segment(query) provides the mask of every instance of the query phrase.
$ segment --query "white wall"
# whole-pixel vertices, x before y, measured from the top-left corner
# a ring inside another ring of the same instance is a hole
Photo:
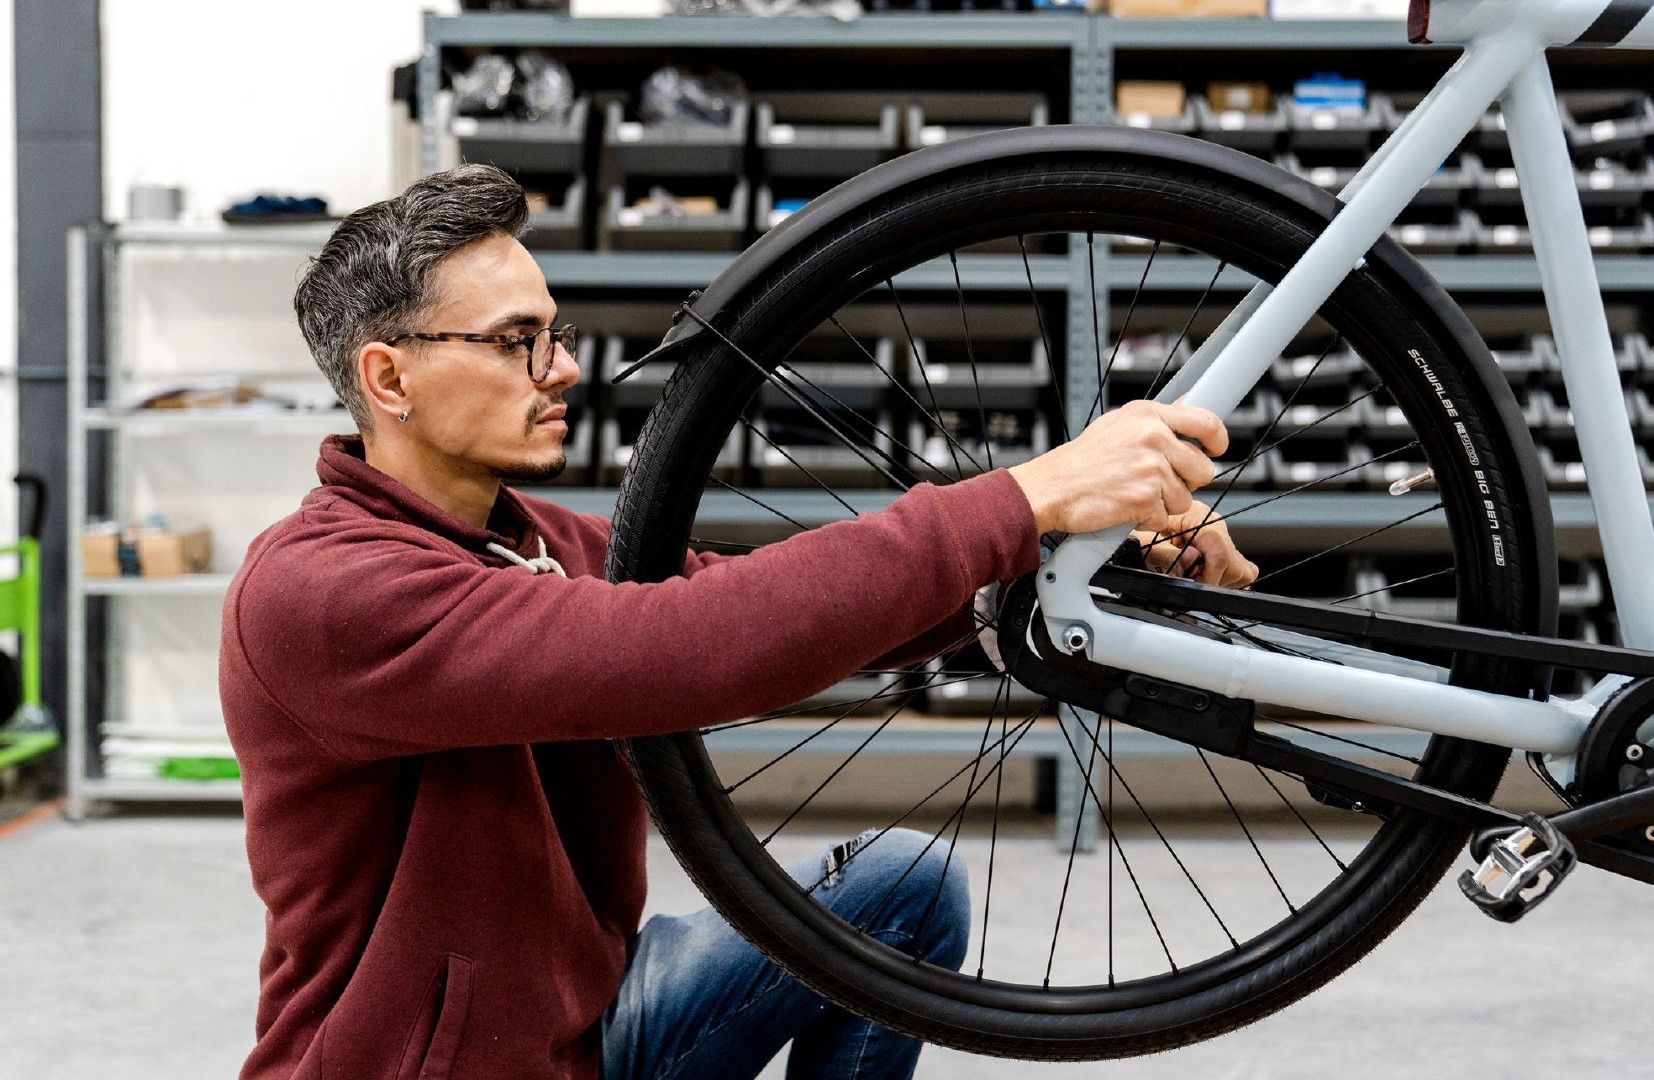
[[[455,10],[456,0],[289,0],[274,5],[206,0],[102,0],[104,183],[106,213],[113,218],[125,216],[126,190],[134,182],[179,184],[187,189],[190,213],[211,218],[227,203],[266,189],[323,194],[337,210],[346,211],[389,194],[391,127],[389,71],[419,54],[421,9]]]
[[[226,205],[262,190],[323,195],[338,214],[393,193],[390,71],[419,53],[421,7],[458,8],[456,0],[287,0],[275,6],[207,0],[103,0],[105,216],[121,220],[133,182],[182,185],[189,216],[211,220]],[[228,374],[240,374],[275,392],[327,392],[296,328],[290,302],[305,253],[285,250],[190,247],[127,249],[118,288],[126,301],[117,347],[133,381],[132,394]],[[170,438],[125,437],[119,453],[128,466],[131,519],[160,511],[177,527],[209,526],[214,533],[214,571],[233,572],[255,534],[292,510],[312,485],[319,433],[272,435],[248,429]],[[215,677],[219,599],[193,598],[125,604],[126,719],[148,733],[220,732]],[[342,416],[334,430],[351,430]],[[140,768],[134,759],[112,765]]]

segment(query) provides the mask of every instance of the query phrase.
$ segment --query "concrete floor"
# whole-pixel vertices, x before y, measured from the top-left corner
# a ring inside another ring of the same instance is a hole
[[[980,1058],[932,1048],[922,1058],[919,1076],[936,1079],[1093,1077],[1243,1080],[1511,1077],[1622,1078],[1646,1073],[1646,1042],[1629,1023],[1646,1016],[1654,943],[1641,933],[1651,897],[1644,887],[1585,868],[1541,911],[1517,928],[1502,927],[1476,913],[1448,884],[1377,953],[1309,1000],[1240,1033],[1156,1057],[1111,1063],[1048,1066]],[[0,965],[6,991],[0,1013],[0,1079],[17,1080],[183,1080],[232,1077],[250,1043],[262,911],[247,882],[239,817],[119,817],[75,826],[53,816],[0,838]],[[995,903],[1009,911],[1038,909],[1001,890],[1063,870],[1047,836],[1031,834],[1001,841]],[[652,910],[676,912],[699,906],[697,897],[662,847],[652,851]],[[1063,957],[1095,955],[1102,940],[1095,920],[1083,914],[1065,922]],[[1016,936],[1048,934],[1050,921],[1037,915],[995,940],[1005,949]],[[1277,838],[1283,862],[1316,857],[1308,839]],[[823,838],[799,837],[797,851],[820,847]],[[1098,858],[1076,872],[1100,874]],[[764,1077],[780,1080],[779,1061]]]

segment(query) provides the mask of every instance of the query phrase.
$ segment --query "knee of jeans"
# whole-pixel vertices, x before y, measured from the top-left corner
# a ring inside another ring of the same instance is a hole
[[[962,852],[952,852],[949,841],[911,830],[897,829],[888,833],[880,843],[891,842],[881,861],[890,873],[898,876],[911,867],[892,901],[902,913],[902,920],[920,935],[912,944],[924,959],[956,970],[963,963],[969,936],[971,909],[967,866]]]

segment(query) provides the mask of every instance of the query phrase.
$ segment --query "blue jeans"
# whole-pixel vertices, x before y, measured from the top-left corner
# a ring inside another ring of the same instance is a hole
[[[898,1035],[827,1003],[775,966],[709,908],[685,917],[652,917],[637,935],[619,994],[603,1019],[603,1080],[749,1080],[791,1040],[788,1080],[882,1080],[911,1077],[922,1046],[918,1040]],[[815,883],[850,850],[856,854],[815,891],[816,898],[845,920],[899,950],[956,971],[965,960],[971,906],[962,857],[948,858],[949,844],[909,830],[893,830],[864,848],[872,832],[788,870],[805,887]]]

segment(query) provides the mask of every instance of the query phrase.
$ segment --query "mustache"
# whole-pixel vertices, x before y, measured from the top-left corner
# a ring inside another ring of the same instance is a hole
[[[562,400],[562,394],[551,394],[551,400],[534,405],[533,412],[528,413],[529,420],[533,420],[548,409],[555,406],[564,404],[564,400]]]

